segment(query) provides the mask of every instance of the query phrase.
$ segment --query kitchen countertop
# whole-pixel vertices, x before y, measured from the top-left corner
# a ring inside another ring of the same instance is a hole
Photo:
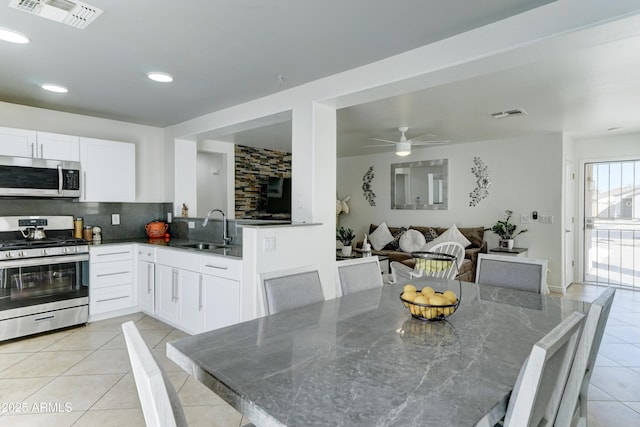
[[[242,259],[242,245],[230,245],[226,247],[208,249],[204,250],[185,247],[185,245],[201,243],[205,243],[213,245],[222,245],[222,243],[210,242],[206,242],[198,240],[172,239],[166,241],[162,238],[155,239],[145,238],[132,238],[130,239],[104,239],[99,243],[93,242],[89,242],[89,246],[99,246],[119,244],[144,244],[167,248],[189,251],[200,254],[207,255],[216,255]]]

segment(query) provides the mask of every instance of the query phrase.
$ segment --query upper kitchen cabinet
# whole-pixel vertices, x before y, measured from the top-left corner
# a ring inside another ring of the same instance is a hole
[[[73,136],[28,130],[9,128],[0,128],[0,154],[10,156],[37,158],[71,161],[79,161],[79,137]]]
[[[37,132],[37,140],[36,151],[39,158],[72,161],[80,161],[80,156],[79,148],[80,146],[80,138],[77,136],[59,134],[43,132]]]
[[[82,195],[79,201],[106,202],[135,202],[136,175],[135,166],[135,145],[136,144],[80,137],[80,156],[82,172]]]
[[[36,131],[34,131],[2,127],[0,130],[0,155],[24,157],[37,157],[35,152],[36,142],[37,142]]]

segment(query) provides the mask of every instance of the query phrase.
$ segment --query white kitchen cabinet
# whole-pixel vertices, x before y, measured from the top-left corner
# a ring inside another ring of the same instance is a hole
[[[73,161],[80,161],[79,144],[80,137],[75,136],[20,129],[8,128],[0,128],[0,155]]]
[[[37,138],[36,135],[37,135],[36,131],[0,127],[0,155],[24,157],[35,157],[35,150]]]
[[[242,261],[225,257],[209,256],[189,251],[158,248],[156,253],[155,298],[155,316],[191,334],[207,331],[239,322],[240,316],[240,280]]]
[[[43,132],[37,132],[37,136],[36,153],[38,158],[72,161],[80,161],[80,138],[76,136]]]
[[[82,195],[79,201],[112,202],[135,202],[136,173],[135,168],[135,144],[89,138],[80,138],[80,155],[82,171]]]
[[[139,245],[137,252],[137,276],[138,298],[139,307],[144,313],[152,315],[155,313],[154,299],[155,289],[155,248],[152,248],[145,245]]]
[[[178,327],[186,332],[193,334],[198,332],[200,328],[200,313],[198,306],[201,299],[201,294],[199,273],[170,266],[160,264],[156,265],[155,308],[155,316]]]
[[[202,314],[201,332],[217,329],[226,326],[239,323],[240,319],[240,281],[214,276],[202,274],[203,288],[202,302],[201,307]]]
[[[178,315],[177,324],[186,332],[193,334],[200,332],[201,317],[202,285],[199,273],[187,270],[176,269],[176,294],[178,309],[177,313]]]
[[[162,320],[176,324],[178,316],[177,312],[178,308],[176,301],[176,281],[175,277],[176,269],[170,266],[160,264],[156,264],[155,269],[155,315]]]
[[[137,306],[137,295],[135,290],[133,260],[133,244],[122,245],[90,246],[89,273],[89,313],[93,320],[97,320],[96,315],[100,318],[106,318],[134,311]]]

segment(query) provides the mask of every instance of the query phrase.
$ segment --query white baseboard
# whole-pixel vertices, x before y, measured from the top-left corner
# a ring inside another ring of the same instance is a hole
[[[548,285],[548,288],[550,292],[554,293],[565,294],[566,291],[564,287],[555,285]]]
[[[120,316],[132,314],[137,313],[142,311],[138,306],[134,307],[105,313],[101,313],[96,315],[90,315],[88,322],[93,322],[97,321],[104,320]]]

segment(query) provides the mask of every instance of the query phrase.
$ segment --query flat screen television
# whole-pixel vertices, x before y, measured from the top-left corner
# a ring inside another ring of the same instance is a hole
[[[268,181],[267,194],[266,212],[273,214],[291,214],[291,178],[269,177]]]

